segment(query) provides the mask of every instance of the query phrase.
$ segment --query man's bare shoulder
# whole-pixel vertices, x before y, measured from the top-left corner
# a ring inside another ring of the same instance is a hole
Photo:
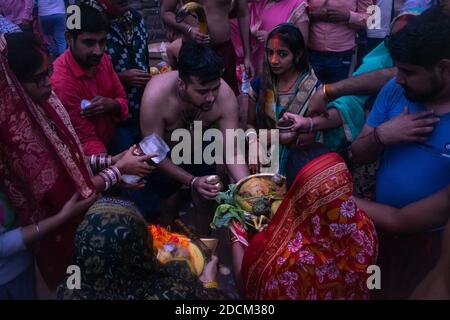
[[[222,114],[227,113],[234,112],[238,112],[238,102],[236,97],[233,91],[226,82],[222,79],[221,84],[216,102],[217,104],[220,108]]]
[[[178,78],[178,72],[172,71],[155,76],[150,80],[146,87],[143,95],[142,104],[143,108],[160,105],[161,103],[166,104],[169,102],[172,97],[175,97],[175,91],[176,85]]]

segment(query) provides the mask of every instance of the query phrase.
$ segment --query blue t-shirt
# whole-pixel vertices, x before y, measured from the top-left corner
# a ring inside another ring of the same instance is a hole
[[[441,120],[435,127],[428,140],[424,143],[409,143],[387,146],[381,160],[376,182],[376,201],[399,208],[427,197],[447,187],[450,183],[450,113],[439,116]],[[423,105],[409,101],[405,96],[403,88],[393,78],[381,91],[367,120],[367,125],[374,128],[387,121],[399,115],[407,105],[411,114],[427,110]]]

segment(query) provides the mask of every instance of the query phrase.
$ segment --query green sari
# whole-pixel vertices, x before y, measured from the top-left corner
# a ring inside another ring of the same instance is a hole
[[[92,206],[79,226],[75,237],[74,264],[81,268],[81,289],[69,290],[64,282],[59,286],[57,294],[59,299],[94,300],[169,300],[192,299],[217,299],[222,297],[217,289],[204,289],[199,279],[191,273],[186,263],[182,261],[175,261],[162,265],[157,260],[153,253],[152,239],[145,222],[131,202],[110,198],[102,198]]]
[[[313,96],[320,84],[312,68],[301,73],[296,83],[292,92],[288,94],[279,93],[277,81],[268,75],[262,78],[258,78],[253,82],[248,94],[250,99],[255,100],[257,119],[257,129],[276,129],[276,124],[285,112],[289,112],[303,116],[307,112],[310,99]],[[286,166],[287,156],[291,147],[290,145],[280,145],[279,152],[279,165],[277,173],[284,175]]]

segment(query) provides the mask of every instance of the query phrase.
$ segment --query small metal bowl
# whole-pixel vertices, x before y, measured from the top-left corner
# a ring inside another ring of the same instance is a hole
[[[294,122],[291,120],[282,120],[277,123],[276,128],[280,130],[282,132],[289,132],[294,126]]]
[[[201,241],[211,250],[211,254],[214,255],[216,251],[217,246],[219,241],[219,239],[215,238],[200,238]]]

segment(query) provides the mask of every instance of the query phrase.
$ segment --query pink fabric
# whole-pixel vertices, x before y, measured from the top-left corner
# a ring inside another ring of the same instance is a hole
[[[97,67],[96,73],[94,77],[87,75],[85,71],[75,60],[69,49],[54,62],[54,72],[51,78],[52,86],[65,107],[69,114],[73,125],[82,143],[85,154],[88,155],[106,153],[106,145],[110,142],[114,135],[115,131],[115,122],[127,119],[128,115],[128,103],[125,91],[123,87],[108,55],[104,55],[100,63]],[[108,115],[102,115],[91,118],[82,118],[80,114],[80,103],[82,99],[91,100],[96,96],[101,96],[115,99],[121,105],[121,114],[119,118]]]
[[[6,18],[13,23],[19,25],[26,21],[31,23],[32,19],[33,5],[33,0],[0,0],[0,14]]]
[[[251,32],[262,30],[269,32],[276,26],[280,24],[288,21],[292,13],[297,7],[305,2],[305,0],[282,0],[268,5],[269,0],[263,0],[259,1],[249,1],[248,5],[249,9],[250,28]],[[257,73],[260,69],[264,53],[264,43],[259,42],[252,34],[250,37],[252,54],[251,59]],[[231,36],[238,58],[238,63],[242,63],[244,54],[243,53],[243,48],[240,36],[237,18],[236,19],[231,20]],[[308,19],[306,13],[299,19],[307,21]],[[290,21],[294,23],[297,21]]]
[[[296,7],[305,2],[305,0],[284,0],[273,3],[267,7],[267,4],[261,13],[261,25],[259,30],[264,30],[269,32],[275,27],[279,24],[284,22],[288,22],[289,17]]]
[[[368,17],[367,10],[368,6],[373,5],[373,0],[329,0],[327,5],[331,7],[336,7],[350,10],[350,18],[348,22],[331,23],[325,22],[311,22],[309,38],[309,48],[318,51],[323,51],[340,52],[354,49],[356,45],[356,33],[357,29],[366,27],[366,22]],[[324,6],[327,0],[308,0],[310,11],[312,11],[316,8]]]

